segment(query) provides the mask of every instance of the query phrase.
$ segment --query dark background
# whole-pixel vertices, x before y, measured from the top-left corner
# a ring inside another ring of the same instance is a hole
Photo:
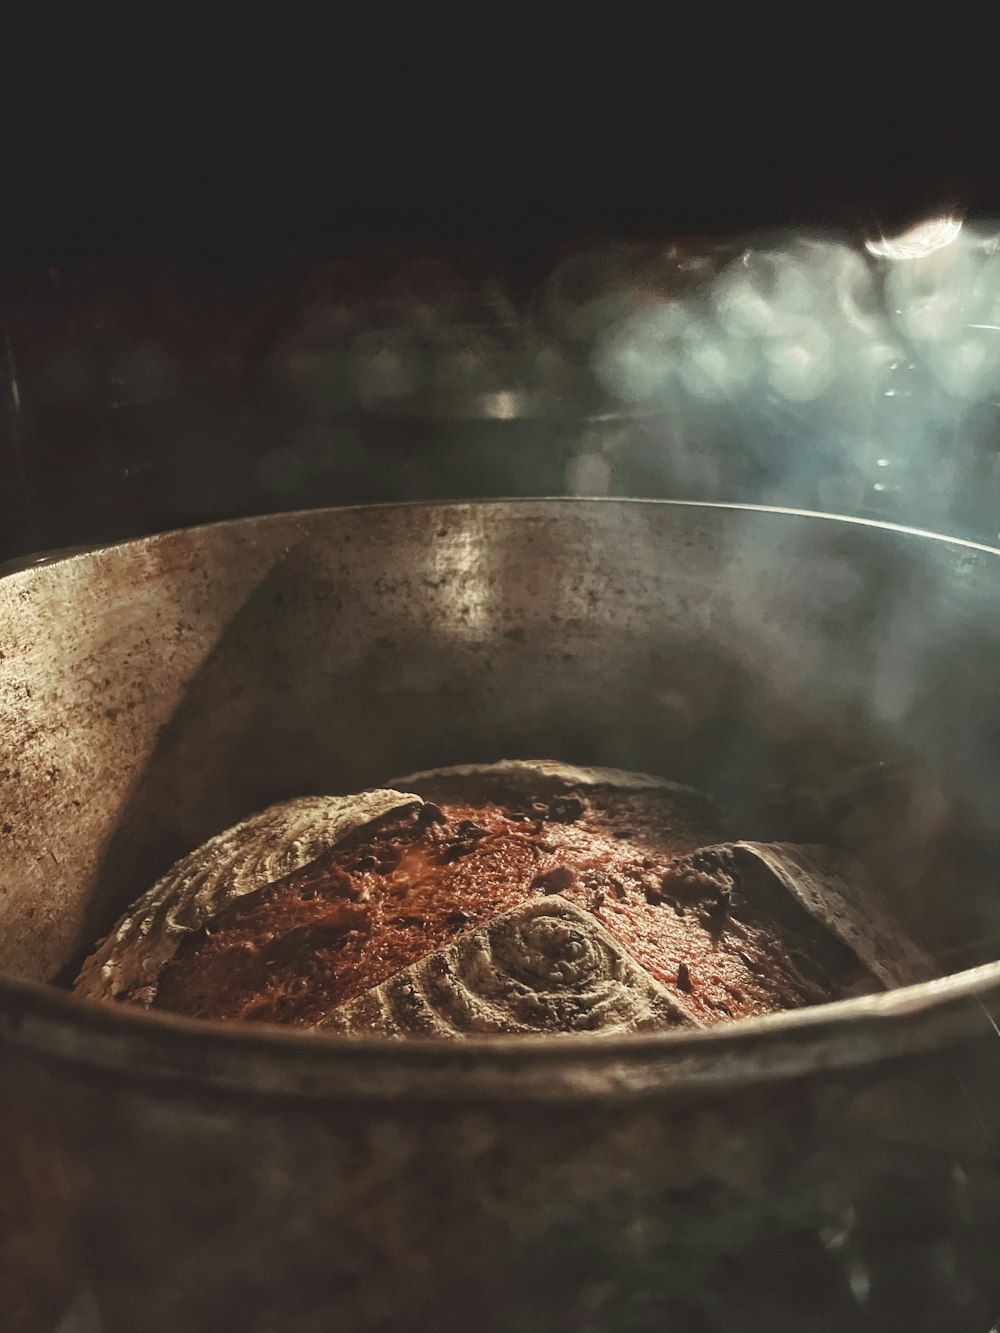
[[[416,255],[472,248],[471,284],[496,270],[513,289],[532,290],[560,248],[633,235],[701,244],[774,228],[831,227],[850,237],[894,231],[942,207],[1000,219],[996,93],[997,19],[980,7],[662,4],[294,5],[261,9],[207,3],[124,9],[20,7],[7,13],[0,51],[0,559],[53,547],[102,541],[274,508],[395,499],[564,492],[573,457],[592,446],[585,403],[555,419],[510,422],[338,420],[326,404],[304,410],[272,387],[283,332],[310,317],[308,264],[281,255],[368,255],[365,282],[381,282],[397,245]],[[643,429],[618,452],[612,492],[822,504],[820,463],[798,471],[794,494],[748,456],[738,426],[711,438],[696,421],[689,472],[667,467],[662,437]],[[879,515],[994,539],[1000,438],[990,417],[959,489],[964,496],[919,513],[914,498],[941,493],[919,479]],[[167,378],[150,388],[130,353],[161,338],[165,309],[173,321]],[[217,271],[234,319],[206,331],[198,325]],[[158,292],[142,287],[157,266]]]
[[[44,7],[5,15],[2,243],[5,259],[57,259],[151,248],[222,253],[377,238],[507,240],[576,233],[652,231],[676,235],[837,220],[891,226],[941,202],[958,202],[979,213],[998,211],[995,20],[988,6],[725,5],[547,3],[523,5],[287,5],[274,10],[228,5],[122,7],[112,18],[86,6],[65,14]]]

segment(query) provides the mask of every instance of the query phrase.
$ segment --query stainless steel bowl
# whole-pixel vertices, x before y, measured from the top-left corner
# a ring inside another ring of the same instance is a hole
[[[1000,969],[991,939],[1000,931],[1000,551],[895,527],[788,511],[650,502],[553,501],[324,510],[241,521],[151,538],[30,567],[0,580],[0,1167],[0,1260],[10,1328],[94,1327],[114,1333],[171,1330],[600,1330],[683,1328],[693,1333],[938,1329],[984,1333],[1000,1310],[1000,1033]],[[727,801],[748,833],[838,838],[866,860],[904,919],[941,960],[942,979],[896,992],[677,1037],[384,1044],[211,1024],[80,1002],[56,987],[123,907],[180,853],[247,812],[292,793],[354,790],[419,767],[506,755],[605,763],[697,782]]]

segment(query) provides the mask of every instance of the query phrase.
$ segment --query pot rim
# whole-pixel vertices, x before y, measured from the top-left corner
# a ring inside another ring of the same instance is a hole
[[[112,1074],[129,1083],[165,1080],[233,1092],[337,1100],[429,1099],[565,1101],[714,1090],[823,1074],[978,1041],[1000,1040],[1000,962],[895,990],[693,1031],[584,1037],[577,1034],[473,1038],[460,1042],[430,1039],[398,1041],[307,1032],[277,1025],[208,1021],[111,1002],[86,1000],[47,984],[0,979],[0,1045],[24,1049],[55,1062]]]
[[[571,507],[597,507],[703,509],[812,519],[933,540],[944,545],[1000,557],[1000,548],[989,544],[889,521],[794,507],[723,501],[707,501],[641,497],[555,495],[532,497],[522,496],[399,501],[294,509],[226,519],[168,529],[149,534],[112,541],[38,551],[0,564],[0,579],[76,559],[130,547],[141,548],[155,543],[220,530],[231,530],[252,525],[279,525],[295,519],[313,519],[332,514],[384,513],[399,510],[475,510],[493,508],[533,510],[542,506]]]
[[[0,1042],[62,1062],[110,1072],[129,1081],[150,1077],[256,1094],[353,1100],[390,1097],[566,1100],[724,1087],[821,1073],[969,1041],[1000,1039],[1000,1026],[989,1005],[1000,1014],[1000,960],[891,991],[692,1031],[605,1036],[483,1037],[454,1042],[427,1038],[400,1042],[303,1031],[275,1025],[214,1022],[120,1004],[84,1000],[52,985],[0,976]],[[121,547],[142,546],[216,528],[229,529],[360,510],[516,508],[530,510],[547,505],[646,505],[766,513],[883,530],[1000,558],[1000,548],[888,522],[776,506],[652,499],[541,497],[534,499],[413,502],[319,508],[229,520],[94,547],[35,555],[0,570],[3,577]]]

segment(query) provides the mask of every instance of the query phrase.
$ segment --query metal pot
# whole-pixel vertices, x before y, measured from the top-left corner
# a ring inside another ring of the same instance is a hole
[[[329,1330],[661,1330],[707,1333],[928,1329],[983,1333],[1000,1311],[1000,1047],[997,870],[1000,860],[1000,552],[905,529],[781,510],[643,502],[532,501],[320,511],[238,521],[69,556],[0,579],[0,1167],[0,1296],[8,1329],[320,1333]],[[745,836],[826,837],[852,846],[947,973],[958,960],[979,965],[904,990],[682,1036],[392,1044],[323,1038],[262,1026],[229,1027],[78,1001],[57,986],[126,904],[179,854],[251,810],[293,793],[357,790],[413,768],[514,756],[547,757],[662,773],[712,790],[732,808]]]

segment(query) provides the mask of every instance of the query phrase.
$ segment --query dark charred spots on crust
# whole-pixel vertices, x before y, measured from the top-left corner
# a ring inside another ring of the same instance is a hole
[[[475,838],[451,843],[442,848],[438,855],[438,862],[443,865],[448,865],[476,851],[478,842]]]
[[[489,835],[489,830],[473,821],[473,820],[466,819],[459,822],[457,826],[457,832],[460,838],[465,839],[478,840]]]
[[[651,883],[647,880],[643,885],[643,894],[646,902],[653,906],[662,906],[673,910],[676,917],[681,918],[685,916],[685,906],[671,893],[664,890],[663,884]]]
[[[353,874],[368,872],[383,875],[391,874],[399,865],[402,857],[402,849],[392,842],[384,841],[378,843],[370,850],[361,855],[350,863],[349,872]],[[338,871],[339,874],[344,875],[344,871]]]
[[[490,830],[472,819],[463,819],[456,826],[456,836],[438,851],[438,860],[440,864],[449,864],[476,851],[481,841],[489,836]]]
[[[575,872],[567,866],[558,866],[536,876],[530,887],[546,894],[559,893],[571,887],[575,880]]]
[[[582,798],[571,793],[544,798],[530,796],[518,802],[519,808],[510,809],[507,814],[507,818],[516,822],[535,822],[539,828],[546,823],[567,824],[576,822],[586,814],[589,807]]]
[[[719,891],[716,901],[712,906],[709,913],[710,919],[715,933],[720,933],[724,930],[729,912],[731,897],[730,887],[722,886]]]
[[[549,804],[549,812],[547,817],[554,822],[565,823],[571,823],[581,818],[585,812],[586,807],[584,801],[576,795],[570,794],[553,798]]]
[[[728,897],[732,890],[732,882],[722,875],[708,873],[697,868],[672,867],[663,878],[662,885],[664,891],[681,900],[690,902],[718,900],[722,896]]]
[[[739,874],[731,848],[724,847],[701,851],[676,859],[661,880],[661,895],[679,904],[697,904],[702,908],[701,917],[703,924],[714,933],[719,933],[725,927],[739,878]]]
[[[204,944],[204,967],[199,973],[201,944],[186,945],[156,1007],[170,1008],[190,976],[191,1002],[226,1003],[230,1014],[247,1002],[256,1018],[283,992],[281,1022],[312,1023],[409,966],[538,894],[564,894],[567,902],[585,911],[657,982],[673,993],[675,1005],[707,1024],[823,1001],[837,993],[841,964],[815,937],[821,933],[768,877],[768,873],[730,844],[695,840],[720,836],[713,826],[686,822],[684,807],[658,794],[559,794],[540,780],[526,791],[485,783],[464,797],[445,782],[427,790],[443,804],[409,805],[353,834],[318,862],[275,885],[220,922],[221,936]],[[241,939],[257,929],[261,945],[237,954]],[[298,979],[308,988],[292,1001]],[[254,1009],[253,989],[265,992]]]

